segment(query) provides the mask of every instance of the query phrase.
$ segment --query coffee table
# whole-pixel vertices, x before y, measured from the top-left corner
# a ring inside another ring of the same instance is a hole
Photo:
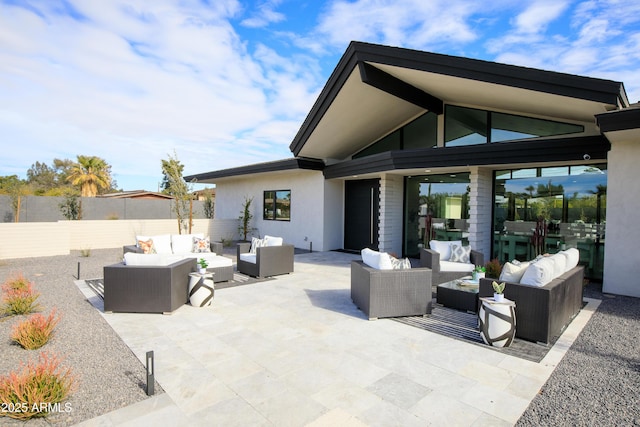
[[[464,277],[464,278],[454,280],[437,285],[437,292],[436,301],[443,306],[474,313],[478,313],[478,298],[479,286],[475,283],[471,281],[471,277]]]

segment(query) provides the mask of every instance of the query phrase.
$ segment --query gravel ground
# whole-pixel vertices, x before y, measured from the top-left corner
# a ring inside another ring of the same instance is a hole
[[[64,365],[72,368],[78,380],[78,387],[68,401],[73,409],[68,413],[55,413],[46,418],[23,422],[1,417],[1,426],[59,426],[72,425],[147,398],[145,391],[145,370],[142,364],[124,344],[93,306],[87,302],[74,283],[78,262],[81,266],[81,279],[102,277],[102,266],[120,261],[121,249],[92,250],[90,257],[82,257],[78,251],[66,256],[31,258],[0,261],[0,283],[14,272],[21,272],[30,279],[41,294],[39,301],[46,315],[54,306],[63,316],[53,340],[43,348],[65,356]],[[602,294],[597,283],[585,287],[585,296],[603,300],[600,306],[545,385],[518,422],[517,426],[550,425],[556,426],[631,425],[640,426],[640,299]],[[10,343],[9,335],[12,327],[21,318],[9,318],[0,321],[0,376],[19,368],[21,362],[36,358],[39,351],[28,351]],[[160,386],[155,384],[156,393],[162,393]]]
[[[36,290],[41,293],[38,301],[42,307],[42,313],[46,315],[55,307],[62,316],[52,340],[39,350],[26,350],[11,343],[10,336],[12,327],[27,316],[4,317],[0,322],[0,376],[20,369],[21,363],[37,359],[41,350],[51,351],[63,357],[63,366],[70,367],[77,379],[77,389],[68,400],[70,407],[70,412],[53,413],[45,419],[35,419],[25,422],[0,416],[0,426],[65,426],[74,424],[129,405],[147,398],[145,390],[146,376],[145,368],[98,312],[85,298],[74,283],[79,261],[81,268],[81,279],[103,277],[102,266],[120,261],[123,249],[92,250],[90,257],[82,257],[78,251],[66,256],[42,257],[0,261],[0,284],[13,273],[20,272],[33,282]],[[155,391],[160,394],[162,390],[156,383]]]
[[[532,402],[516,425],[523,426],[640,426],[640,299],[620,296],[603,295],[597,285],[589,285],[585,290],[585,296],[602,300],[601,304],[536,398]]]

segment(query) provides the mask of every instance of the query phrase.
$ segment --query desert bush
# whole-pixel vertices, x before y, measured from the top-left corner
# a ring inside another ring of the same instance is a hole
[[[17,324],[12,331],[11,339],[24,348],[28,350],[38,349],[43,346],[49,341],[53,334],[54,330],[61,318],[57,316],[55,308],[47,317],[39,313],[32,315],[27,319]]]
[[[498,259],[494,258],[485,264],[486,272],[486,277],[498,279],[500,276],[502,269],[502,265]]]
[[[3,303],[1,310],[6,315],[13,315],[28,314],[38,310],[40,308],[36,301],[41,295],[33,289],[33,284],[26,279],[23,275],[20,274],[8,279],[2,286],[3,295],[2,299]]]
[[[5,376],[0,377],[0,402],[6,410],[0,412],[0,416],[6,416],[17,419],[28,419],[36,417],[46,417],[51,410],[68,410],[58,405],[67,398],[76,387],[76,380],[72,373],[70,368],[63,368],[57,356],[42,351],[37,362],[29,361],[19,372],[14,371]]]

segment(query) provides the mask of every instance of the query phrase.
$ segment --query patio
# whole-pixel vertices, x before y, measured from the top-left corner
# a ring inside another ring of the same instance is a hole
[[[155,377],[166,393],[84,422],[82,426],[135,424],[184,425],[404,425],[514,425],[545,383],[601,302],[591,299],[540,363],[531,362],[482,347],[428,332],[387,319],[368,321],[349,299],[350,261],[359,257],[334,251],[295,255],[295,273],[268,282],[217,290],[212,307],[196,308],[185,305],[171,315],[109,314],[103,316],[141,361],[149,350],[155,351]],[[101,302],[87,286],[81,289],[95,305]]]

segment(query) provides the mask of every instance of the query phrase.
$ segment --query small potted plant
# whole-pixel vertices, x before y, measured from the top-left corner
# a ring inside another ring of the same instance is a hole
[[[199,268],[198,270],[200,274],[204,274],[206,273],[206,269],[208,265],[207,261],[203,258],[200,258],[198,261]]]
[[[497,302],[503,302],[504,300],[504,294],[503,294],[506,284],[505,282],[499,283],[493,280],[492,285],[492,286],[494,290],[494,301]]]
[[[486,272],[486,268],[483,266],[477,265],[472,273],[472,277],[474,281],[479,281],[480,279],[485,277]]]

